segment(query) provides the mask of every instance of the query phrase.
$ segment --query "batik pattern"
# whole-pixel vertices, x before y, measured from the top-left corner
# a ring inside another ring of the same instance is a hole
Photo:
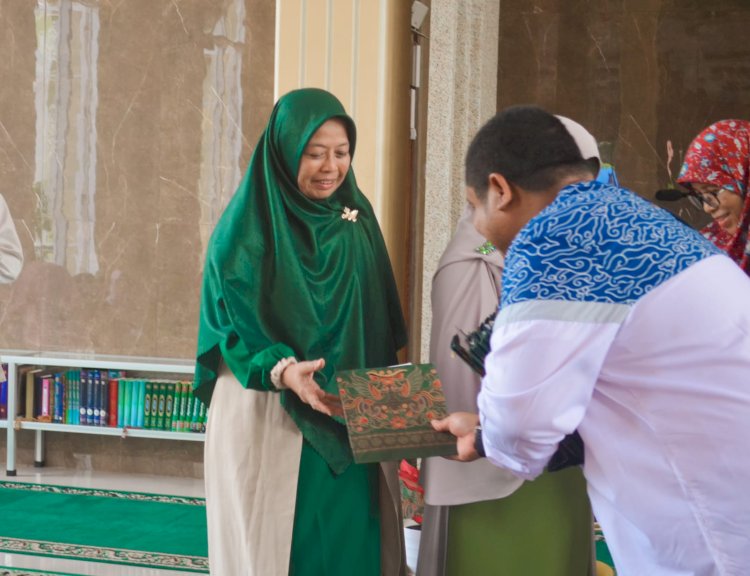
[[[502,307],[533,300],[544,300],[631,305],[653,289],[700,260],[719,253],[718,249],[695,231],[677,221],[672,215],[627,190],[594,182],[587,182],[565,187],[555,200],[521,230],[511,245],[506,256],[503,280]]]

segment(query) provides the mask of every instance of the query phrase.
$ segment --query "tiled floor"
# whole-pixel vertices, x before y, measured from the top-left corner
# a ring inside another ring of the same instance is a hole
[[[95,488],[199,497],[204,497],[204,485],[202,479],[195,479],[133,474],[117,474],[113,473],[47,468],[40,468],[19,469],[16,477],[0,476],[2,480]],[[0,553],[0,566],[51,571],[86,576],[195,576],[195,573],[170,570],[146,569],[134,567],[73,560],[52,559],[27,555]]]

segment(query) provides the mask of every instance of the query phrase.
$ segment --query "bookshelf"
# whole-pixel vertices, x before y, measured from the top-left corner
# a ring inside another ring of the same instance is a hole
[[[194,370],[194,361],[179,359],[88,354],[12,351],[0,351],[0,362],[8,365],[7,375],[8,383],[8,420],[0,420],[0,427],[7,430],[6,476],[16,476],[16,436],[19,430],[35,430],[35,466],[44,466],[44,445],[43,436],[45,432],[64,432],[128,438],[146,438],[191,441],[202,441],[206,438],[204,433],[148,429],[141,428],[96,426],[28,421],[14,418],[17,412],[18,378],[18,369],[24,366],[66,368],[79,368],[91,370],[122,370],[129,374],[138,373],[181,375],[193,376]]]

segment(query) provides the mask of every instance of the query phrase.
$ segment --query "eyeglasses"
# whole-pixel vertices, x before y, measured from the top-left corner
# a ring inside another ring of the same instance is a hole
[[[715,209],[719,207],[720,201],[718,198],[719,193],[724,189],[720,188],[717,188],[719,189],[706,191],[701,193],[691,190],[688,195],[688,199],[697,209],[703,209],[705,205],[710,209]]]

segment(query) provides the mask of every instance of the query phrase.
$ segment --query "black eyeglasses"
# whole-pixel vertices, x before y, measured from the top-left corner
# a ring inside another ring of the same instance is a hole
[[[720,203],[718,196],[722,189],[721,187],[717,189],[699,193],[691,189],[688,195],[688,199],[697,209],[702,209],[707,206],[711,209],[715,209],[719,207]]]

